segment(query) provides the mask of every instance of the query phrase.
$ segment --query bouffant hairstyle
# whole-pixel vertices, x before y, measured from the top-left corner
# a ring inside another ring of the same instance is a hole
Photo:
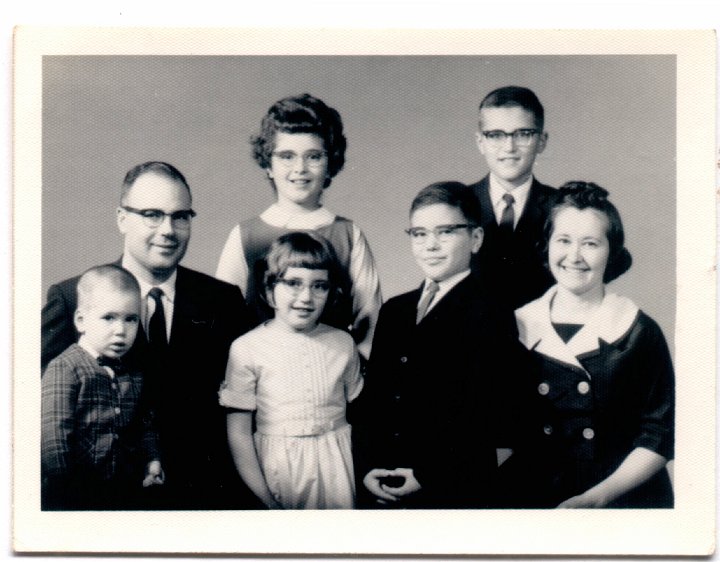
[[[259,134],[251,137],[253,156],[261,168],[266,169],[270,168],[272,154],[275,147],[275,137],[278,132],[291,133],[311,133],[321,138],[328,158],[327,178],[324,186],[329,187],[332,178],[344,167],[347,142],[343,132],[343,124],[339,113],[318,98],[306,93],[301,95],[284,98],[272,105],[262,120]]]
[[[614,280],[630,269],[632,262],[631,255],[624,245],[624,230],[621,218],[617,209],[608,199],[608,191],[593,182],[575,181],[570,181],[561,186],[555,195],[555,199],[544,227],[544,254],[547,260],[547,252],[549,241],[553,231],[555,218],[561,210],[568,208],[575,208],[580,210],[591,209],[598,211],[607,217],[608,227],[606,234],[609,245],[609,257],[602,281],[606,283]]]

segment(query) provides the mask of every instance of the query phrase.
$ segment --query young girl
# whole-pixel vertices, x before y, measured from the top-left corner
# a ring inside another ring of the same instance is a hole
[[[338,282],[343,289],[342,295],[329,306],[323,321],[334,326],[351,332],[363,357],[368,357],[375,323],[381,303],[379,281],[372,255],[364,235],[354,223],[329,211],[320,204],[324,191],[344,165],[346,142],[339,113],[319,99],[306,94],[277,101],[262,119],[261,130],[252,140],[254,158],[267,175],[277,198],[276,202],[260,215],[242,222],[231,231],[221,255],[216,275],[219,279],[238,285],[261,321],[271,317],[272,313],[261,296],[266,263],[265,258],[271,243],[280,236],[291,231],[317,231],[331,243],[342,267],[342,275]]]
[[[572,508],[615,507],[673,507],[672,487],[665,466],[674,455],[674,374],[666,341],[658,325],[628,299],[608,292],[605,285],[629,269],[632,257],[624,247],[624,232],[618,211],[607,199],[607,191],[592,183],[571,182],[560,188],[546,226],[548,264],[557,284],[542,297],[515,311],[521,342],[533,352],[538,364],[537,394],[540,416],[535,433],[541,438],[540,449],[529,460],[523,479],[535,473],[538,506]]]
[[[358,396],[363,386],[357,351],[351,337],[347,333],[319,322],[323,310],[337,295],[338,267],[330,245],[316,233],[288,233],[273,243],[267,256],[268,268],[265,279],[266,300],[275,311],[275,317],[236,340],[231,347],[226,377],[219,395],[221,405],[231,409],[228,414],[229,443],[237,469],[249,488],[270,508],[299,509],[353,508],[355,493],[351,448],[351,429],[346,420],[346,404]],[[253,416],[257,431],[252,436]]]

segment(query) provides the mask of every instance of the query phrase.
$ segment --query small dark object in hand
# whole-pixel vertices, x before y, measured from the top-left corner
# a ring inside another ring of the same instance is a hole
[[[404,484],[406,480],[404,476],[385,476],[378,479],[380,483],[392,488],[399,488]]]

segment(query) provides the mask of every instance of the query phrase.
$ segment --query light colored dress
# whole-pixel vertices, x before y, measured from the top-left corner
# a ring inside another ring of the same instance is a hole
[[[269,489],[280,505],[287,509],[351,509],[354,505],[355,492],[351,445],[351,428],[345,417],[347,403],[358,397],[363,385],[358,353],[350,334],[321,323],[309,333],[292,332],[279,323],[270,321],[263,324],[236,340],[231,347],[226,378],[219,392],[220,404],[225,407],[255,412],[256,430],[254,437],[257,454]]]

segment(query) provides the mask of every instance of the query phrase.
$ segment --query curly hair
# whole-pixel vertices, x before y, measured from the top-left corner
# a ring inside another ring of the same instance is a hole
[[[253,156],[261,168],[269,169],[277,132],[294,133],[311,133],[321,138],[328,156],[328,166],[325,187],[329,186],[332,178],[344,167],[347,142],[343,132],[343,124],[339,113],[318,98],[306,93],[301,95],[284,98],[272,105],[262,120],[259,134],[251,136]]]

